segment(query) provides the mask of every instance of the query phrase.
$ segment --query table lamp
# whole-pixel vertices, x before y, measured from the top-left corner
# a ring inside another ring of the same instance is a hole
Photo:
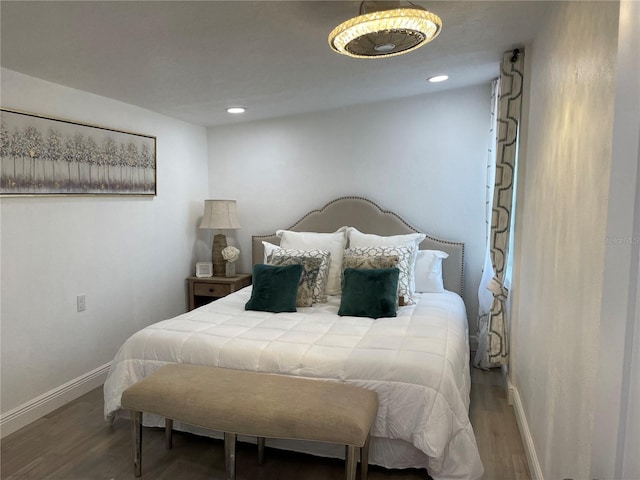
[[[219,230],[232,229],[238,229],[240,226],[237,216],[237,208],[235,200],[205,200],[205,208],[204,215],[200,224],[199,228],[204,229],[215,229]],[[222,255],[222,251],[227,245],[226,236],[219,232],[213,237],[212,252],[213,274],[216,276],[225,276],[225,261]]]

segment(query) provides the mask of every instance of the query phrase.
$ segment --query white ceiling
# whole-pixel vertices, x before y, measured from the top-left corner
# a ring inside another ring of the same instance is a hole
[[[1,1],[1,65],[12,70],[142,107],[196,124],[210,126],[241,121],[262,119],[410,96],[486,82],[498,75],[498,63],[503,51],[527,44],[534,38],[536,27],[544,18],[548,3],[539,1],[456,1],[414,2],[440,15],[443,22],[442,33],[431,43],[405,55],[384,59],[355,59],[333,53],[327,43],[328,33],[339,23],[357,14],[361,2],[351,1],[114,1]],[[446,72],[451,80],[437,85],[426,83],[425,77]],[[232,116],[224,110],[230,105],[243,105],[249,110],[241,116]]]

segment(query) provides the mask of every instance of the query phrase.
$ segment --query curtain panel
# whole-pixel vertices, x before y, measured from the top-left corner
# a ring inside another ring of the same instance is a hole
[[[490,223],[491,227],[489,238],[490,265],[486,265],[479,291],[479,299],[481,303],[487,288],[492,297],[489,313],[479,319],[479,330],[478,347],[474,364],[482,368],[495,367],[508,364],[509,354],[507,304],[509,280],[507,274],[510,252],[512,217],[514,211],[514,192],[518,151],[519,129],[521,116],[524,63],[524,51],[520,49],[504,53],[501,65],[497,119],[497,137],[495,154],[495,176]],[[482,316],[482,305],[479,310]]]
[[[493,300],[493,295],[487,287],[494,276],[494,271],[491,259],[491,225],[495,176],[497,140],[497,126],[499,91],[500,82],[499,78],[492,81],[491,100],[491,109],[488,154],[487,158],[485,212],[485,239],[486,245],[482,275],[478,290],[478,306],[477,337],[478,341],[476,353],[474,360],[474,366],[481,368],[489,368],[487,361],[487,348],[489,321],[489,317]]]

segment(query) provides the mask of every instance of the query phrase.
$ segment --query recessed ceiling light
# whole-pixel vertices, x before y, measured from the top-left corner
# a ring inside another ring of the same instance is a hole
[[[438,75],[430,77],[427,80],[431,83],[437,83],[445,81],[449,78],[448,75]]]
[[[243,107],[229,107],[228,109],[227,107],[227,112],[233,114],[238,114],[243,113],[247,110]]]

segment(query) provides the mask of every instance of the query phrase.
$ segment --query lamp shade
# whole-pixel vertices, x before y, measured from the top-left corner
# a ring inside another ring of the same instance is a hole
[[[235,200],[205,200],[205,211],[199,228],[204,229],[238,229],[240,226],[237,215],[237,206]]]

